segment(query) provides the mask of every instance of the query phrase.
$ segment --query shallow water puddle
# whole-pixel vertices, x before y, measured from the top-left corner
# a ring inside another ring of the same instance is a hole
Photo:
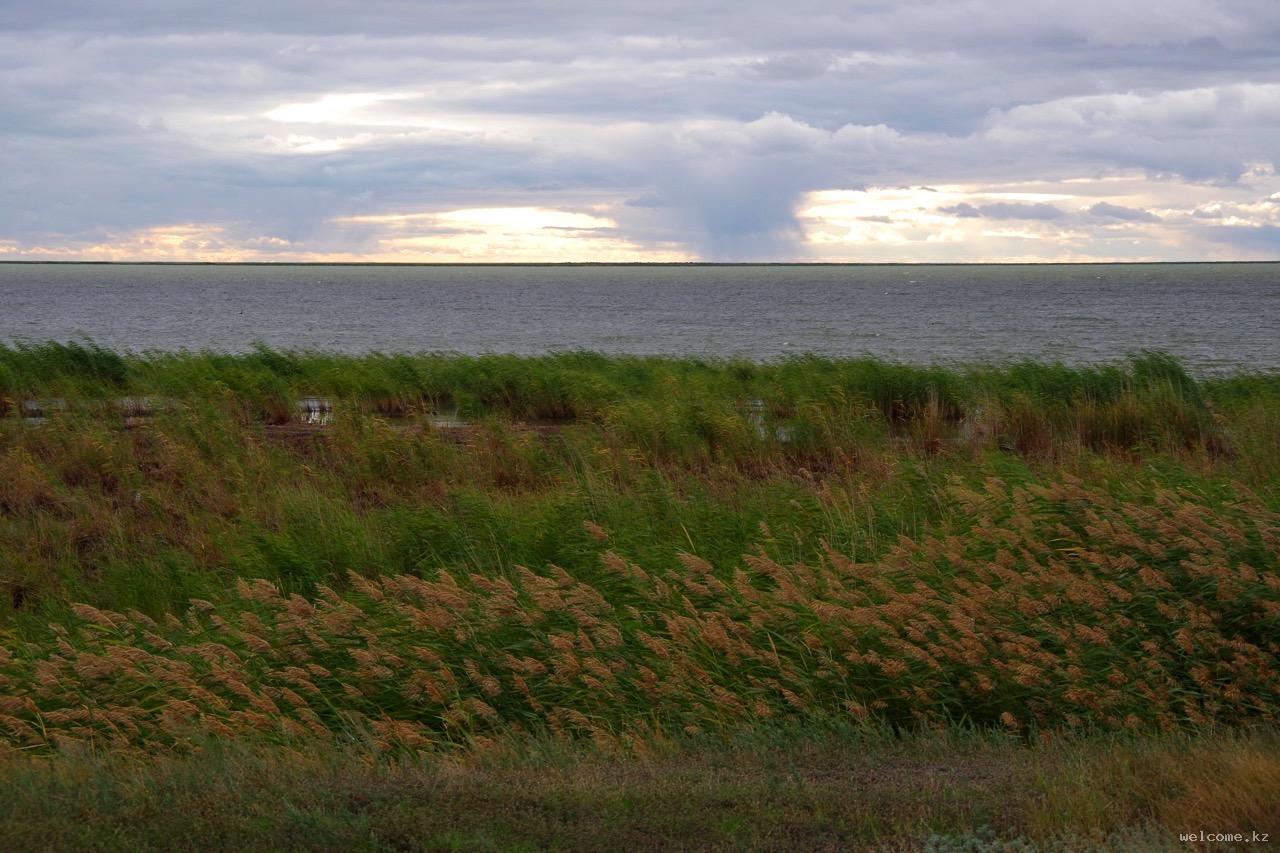
[[[462,429],[471,426],[471,422],[459,416],[456,410],[448,412],[432,412],[426,415],[427,423],[431,426],[438,429]]]
[[[298,418],[300,422],[307,425],[322,426],[330,425],[333,421],[334,411],[332,400],[328,398],[314,397],[300,399],[297,404]]]
[[[153,396],[127,396],[108,400],[69,401],[64,398],[43,398],[22,400],[18,407],[23,423],[34,425],[47,423],[51,417],[72,411],[83,414],[105,418],[115,415],[123,416],[126,424],[154,416],[157,412],[171,410],[177,406],[177,401],[172,398]]]
[[[328,426],[334,424],[335,414],[335,406],[332,399],[324,397],[306,397],[297,401],[297,419],[299,423],[309,426]],[[421,416],[429,426],[439,429],[460,429],[470,427],[472,422],[459,416],[456,410],[451,411],[431,411]],[[379,417],[401,428],[409,428],[415,419],[411,413],[403,414],[380,414]]]
[[[65,412],[68,408],[67,401],[63,398],[49,398],[45,399],[30,399],[21,401],[19,409],[23,422],[30,425],[38,425],[46,423],[50,417],[56,413]]]
[[[739,407],[745,414],[746,419],[753,427],[758,439],[762,441],[769,439],[771,436],[778,441],[784,443],[790,442],[792,438],[792,428],[785,425],[774,425],[771,430],[766,420],[764,400],[757,398],[749,398]]]
[[[471,421],[462,418],[456,408],[448,409],[435,408],[425,402],[384,401],[376,400],[371,403],[366,402],[364,409],[365,413],[385,422],[396,429],[407,429],[424,424],[431,427],[442,429],[458,429],[472,426]]]
[[[113,409],[127,418],[142,418],[154,416],[158,412],[171,410],[177,406],[177,401],[172,398],[156,396],[127,396],[114,399],[111,404]]]
[[[52,417],[69,412],[74,412],[105,418],[122,415],[126,426],[135,425],[160,413],[178,407],[178,401],[173,398],[143,395],[92,401],[70,401],[65,398],[24,399],[17,403],[16,412],[23,424],[38,425],[47,423]],[[323,427],[333,425],[335,416],[335,404],[331,398],[315,396],[297,399],[293,424],[311,427]],[[413,422],[424,423],[433,428],[445,430],[465,429],[472,426],[472,421],[461,417],[456,410],[427,412],[419,418],[407,414],[403,416],[382,416],[393,422],[401,422],[398,428],[410,428]]]
[[[43,421],[54,413],[67,411],[68,407],[67,401],[63,398],[49,398],[45,399],[35,399],[23,400],[21,404],[21,412],[24,419]]]

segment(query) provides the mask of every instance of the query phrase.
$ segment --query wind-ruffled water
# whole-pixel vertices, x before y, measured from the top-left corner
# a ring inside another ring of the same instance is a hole
[[[867,355],[914,363],[1001,362],[1024,358],[1082,363],[1115,360],[1141,348],[1166,349],[1203,374],[1231,368],[1280,369],[1280,264],[821,266],[223,266],[0,264],[0,341],[89,339],[114,349],[245,349],[259,341],[274,347],[346,351],[431,351],[535,353],[566,348],[606,352],[774,358],[788,354]]]

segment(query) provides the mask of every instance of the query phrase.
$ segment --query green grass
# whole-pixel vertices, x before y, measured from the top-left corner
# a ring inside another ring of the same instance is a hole
[[[1199,383],[1164,355],[1146,354],[1125,365],[1091,368],[1028,364],[958,371],[807,357],[771,364],[566,354],[546,357],[344,356],[298,353],[121,355],[81,344],[0,347],[0,394],[11,413],[0,421],[0,462],[10,475],[0,485],[0,550],[7,555],[4,580],[28,608],[75,600],[159,614],[240,574],[274,578],[303,591],[322,580],[341,583],[347,569],[390,573],[465,566],[478,570],[554,562],[576,569],[592,557],[580,525],[587,518],[603,525],[633,560],[670,565],[678,548],[726,565],[763,546],[780,559],[812,560],[828,545],[867,555],[901,535],[913,536],[945,510],[939,488],[949,477],[1042,479],[1060,471],[1121,482],[1133,467],[1163,466],[1161,477],[1240,481],[1270,501],[1280,469],[1280,385],[1274,376],[1241,376]],[[290,419],[295,399],[308,393],[335,397],[336,424],[317,440],[271,436],[263,425]],[[91,404],[127,395],[173,396],[174,402],[137,430],[121,433],[119,416]],[[437,430],[406,430],[424,411],[454,407],[476,421],[463,440]],[[26,429],[16,415],[21,400],[63,396],[71,407],[40,429]]]
[[[907,417],[936,404],[947,416],[957,416],[989,394],[1003,400],[1022,394],[1048,404],[1109,403],[1129,393],[1168,388],[1195,403],[1203,396],[1267,393],[1274,396],[1280,384],[1274,374],[1242,375],[1197,381],[1174,359],[1157,351],[1137,354],[1126,364],[1081,367],[1030,362],[956,369],[887,363],[871,359],[835,359],[805,355],[771,363],[711,359],[617,356],[572,352],[533,357],[497,355],[404,354],[338,355],[319,352],[277,351],[261,345],[249,353],[181,352],[115,353],[90,343],[0,344],[0,396],[93,396],[148,393],[203,399],[221,392],[267,400],[281,395],[326,394],[392,407],[428,404],[457,407],[466,414],[500,413],[519,418],[592,418],[619,401],[639,399],[654,401],[673,393],[682,399],[721,403],[745,396],[763,398],[776,410],[837,398],[874,405],[889,417]]]

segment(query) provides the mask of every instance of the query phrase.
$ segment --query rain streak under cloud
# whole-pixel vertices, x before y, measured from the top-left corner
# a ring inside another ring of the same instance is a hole
[[[672,260],[891,261],[1262,259],[1280,257],[1280,5],[1272,0],[962,0],[958,2],[476,2],[76,2],[49,1],[8,7],[0,21],[0,258],[129,260],[609,261]]]

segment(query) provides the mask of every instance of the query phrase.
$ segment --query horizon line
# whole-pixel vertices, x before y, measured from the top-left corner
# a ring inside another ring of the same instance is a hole
[[[1047,261],[525,261],[521,262],[499,261],[196,261],[131,261],[0,259],[0,265],[128,266],[157,266],[284,267],[295,266],[318,267],[637,267],[885,267],[968,266],[1121,266],[1188,265],[1260,265],[1280,263],[1278,257],[1273,259],[1235,260],[1205,260],[1135,261],[1113,260]]]

